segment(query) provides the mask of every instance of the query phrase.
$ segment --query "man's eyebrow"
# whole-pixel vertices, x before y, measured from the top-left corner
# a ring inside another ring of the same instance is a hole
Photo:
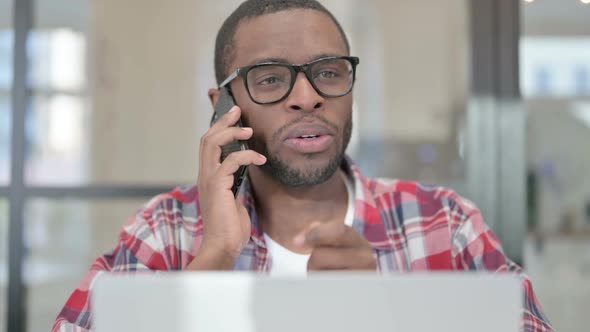
[[[324,58],[333,57],[345,56],[347,55],[332,53],[323,53],[314,56],[307,60],[309,61],[306,62],[311,62],[316,60]]]
[[[284,58],[268,57],[266,58],[262,58],[256,59],[252,62],[253,64],[270,63],[278,63],[287,64],[291,63],[286,59]]]
[[[262,58],[256,59],[252,62],[253,64],[272,63],[289,64],[293,64],[289,60],[285,58],[271,57],[265,57],[267,58]],[[306,62],[310,62],[323,58],[338,56],[343,56],[342,54],[330,53],[323,53],[321,54],[315,55],[309,58],[308,58]]]

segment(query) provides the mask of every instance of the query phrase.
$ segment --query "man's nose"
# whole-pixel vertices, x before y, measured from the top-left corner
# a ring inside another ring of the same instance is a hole
[[[324,103],[324,99],[314,88],[304,73],[299,72],[292,90],[286,101],[288,108],[293,110],[310,112],[320,110],[323,108]]]

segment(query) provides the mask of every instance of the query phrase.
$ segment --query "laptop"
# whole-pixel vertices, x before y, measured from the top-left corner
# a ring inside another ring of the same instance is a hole
[[[390,275],[335,273],[313,274],[306,277],[271,277],[239,272],[211,273],[170,272],[141,275],[104,275],[97,280],[92,296],[94,316],[94,331],[99,332],[126,332],[131,331],[154,332],[170,331],[181,332],[313,332],[404,331],[423,332],[442,331],[465,332],[516,332],[520,329],[523,295],[518,276],[461,273],[451,274],[412,274]]]

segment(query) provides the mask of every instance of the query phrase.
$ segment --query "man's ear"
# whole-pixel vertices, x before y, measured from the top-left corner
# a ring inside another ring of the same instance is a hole
[[[220,90],[215,88],[211,88],[210,90],[209,88],[208,95],[210,100],[213,107],[214,108],[217,103],[220,94]]]

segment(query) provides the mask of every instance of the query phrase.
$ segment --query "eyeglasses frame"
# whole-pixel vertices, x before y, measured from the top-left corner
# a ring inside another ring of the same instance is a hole
[[[278,103],[286,99],[291,93],[297,79],[298,72],[303,72],[315,91],[321,96],[327,98],[333,98],[345,96],[352,91],[356,78],[356,68],[360,61],[358,57],[350,56],[331,56],[329,57],[323,57],[305,64],[290,64],[275,62],[269,62],[259,63],[238,68],[223,81],[219,86],[220,89],[226,86],[232,81],[238,77],[241,77],[244,83],[245,88],[251,100],[255,103],[261,105],[265,105]],[[283,97],[275,101],[269,102],[259,102],[253,98],[248,86],[247,77],[249,71],[255,68],[272,65],[285,67],[289,69],[291,73],[291,80],[289,89]],[[316,63],[328,60],[339,60],[342,59],[348,60],[351,63],[353,75],[352,84],[347,92],[337,95],[331,95],[323,93],[316,85],[312,77],[311,69]],[[227,88],[231,91],[228,86]]]

